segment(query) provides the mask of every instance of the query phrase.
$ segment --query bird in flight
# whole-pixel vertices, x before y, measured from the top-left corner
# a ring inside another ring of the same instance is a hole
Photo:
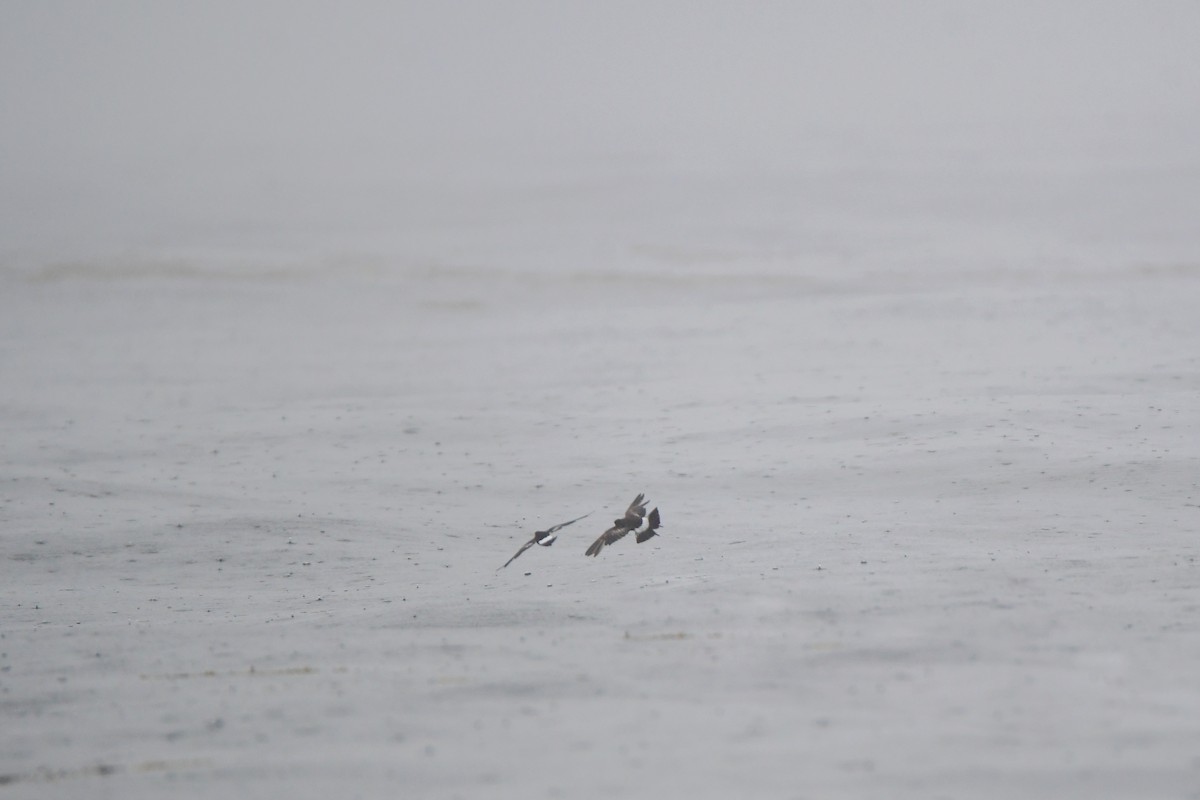
[[[646,513],[644,494],[639,493],[630,505],[622,518],[614,520],[613,526],[603,533],[586,551],[587,556],[597,556],[604,546],[612,544],[641,526]]]
[[[647,526],[644,530],[636,531],[636,540],[639,544],[649,540],[651,538],[658,535],[657,530],[661,524],[659,511],[656,506],[649,514],[647,520]]]
[[[514,560],[535,544],[547,547],[553,544],[557,537],[557,531],[591,514],[591,512],[580,517],[555,525],[544,531],[537,531],[530,540],[523,545],[500,569],[507,567]]]

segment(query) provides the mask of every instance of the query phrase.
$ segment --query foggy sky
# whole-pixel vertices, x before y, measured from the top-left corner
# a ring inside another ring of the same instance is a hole
[[[38,257],[68,240],[77,248],[119,248],[157,225],[166,244],[180,230],[164,223],[164,207],[188,220],[187,236],[255,223],[257,208],[273,203],[275,218],[328,197],[358,198],[358,208],[399,187],[472,187],[562,179],[617,180],[640,174],[765,172],[850,165],[1033,164],[1052,169],[1102,165],[1195,170],[1200,164],[1200,4],[1080,2],[956,2],[606,3],[5,2],[0,10],[0,257]]]

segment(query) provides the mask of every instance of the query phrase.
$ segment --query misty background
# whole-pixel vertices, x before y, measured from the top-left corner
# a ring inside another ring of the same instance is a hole
[[[0,9],[0,259],[10,267],[169,259],[205,262],[478,264],[543,269],[728,264],[801,268],[807,257],[853,265],[856,259],[967,262],[993,237],[1001,260],[1181,259],[1193,252],[1200,209],[1200,6],[1191,2],[811,2],[779,3],[603,2],[321,3],[5,2]]]
[[[1200,2],[243,2],[0,2],[0,782],[6,799],[62,795],[123,797],[489,797],[1192,797],[1200,783],[1200,539],[1200,46]],[[638,491],[662,510],[663,536],[583,554]],[[532,532],[591,511],[552,547],[500,568]]]

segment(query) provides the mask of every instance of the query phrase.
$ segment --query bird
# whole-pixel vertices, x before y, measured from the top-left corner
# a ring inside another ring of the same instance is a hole
[[[656,506],[649,514],[647,520],[647,527],[640,531],[636,531],[636,540],[639,544],[649,540],[651,538],[658,535],[657,530],[660,526],[660,516],[658,508]]]
[[[639,493],[630,505],[622,518],[614,520],[613,526],[603,533],[586,551],[587,556],[596,556],[606,546],[614,543],[630,532],[641,526],[646,513],[644,494]]]
[[[536,531],[531,539],[522,546],[500,569],[507,567],[514,560],[528,549],[535,544],[547,547],[553,544],[557,537],[557,531],[590,515],[591,512],[580,517],[555,525],[543,531]]]

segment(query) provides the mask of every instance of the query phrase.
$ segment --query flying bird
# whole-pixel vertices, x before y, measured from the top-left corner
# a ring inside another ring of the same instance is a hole
[[[614,543],[630,532],[641,526],[646,513],[644,494],[639,493],[630,505],[622,518],[614,520],[613,526],[603,533],[586,551],[587,556],[596,556],[606,546]]]
[[[553,544],[557,537],[557,531],[593,513],[589,512],[579,517],[566,522],[555,525],[544,531],[537,531],[530,540],[523,545],[500,569],[507,567],[514,560],[535,544],[547,547]]]
[[[660,526],[660,515],[657,506],[649,514],[647,520],[647,528],[636,532],[636,540],[639,544],[649,540],[651,538],[658,535],[657,530]]]

